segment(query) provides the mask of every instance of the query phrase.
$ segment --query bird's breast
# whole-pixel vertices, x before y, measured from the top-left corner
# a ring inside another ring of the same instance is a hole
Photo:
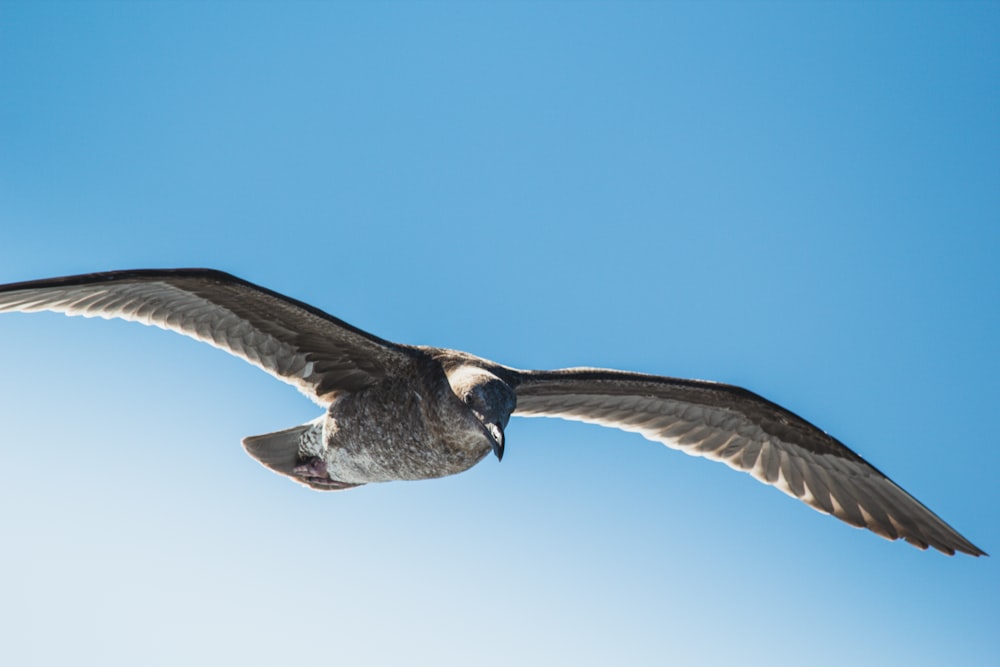
[[[332,478],[352,483],[437,478],[465,471],[487,455],[492,445],[467,408],[458,400],[447,386],[394,379],[390,379],[367,389],[341,397],[330,407],[324,425],[327,465]]]

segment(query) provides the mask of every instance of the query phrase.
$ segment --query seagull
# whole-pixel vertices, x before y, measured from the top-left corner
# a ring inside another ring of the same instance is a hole
[[[247,437],[241,442],[248,454],[272,471],[319,491],[343,490],[374,482],[436,478],[463,472],[492,453],[501,461],[505,450],[504,430],[511,415],[564,418],[632,431],[676,450],[724,463],[853,526],[865,528],[890,540],[902,539],[924,550],[929,546],[947,554],[987,555],[847,446],[795,414],[746,389],[720,383],[593,368],[542,371],[514,369],[461,351],[388,342],[312,306],[214,269],[172,269],[104,272],[0,285],[0,312],[54,311],[74,316],[124,319],[180,333],[225,350],[293,386],[324,409],[324,414],[310,422],[277,432]]]

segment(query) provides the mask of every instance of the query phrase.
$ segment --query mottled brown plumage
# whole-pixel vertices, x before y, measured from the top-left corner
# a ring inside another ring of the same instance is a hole
[[[842,520],[891,539],[901,538],[919,547],[979,555],[985,554],[849,448],[798,416],[745,389],[716,383],[589,368],[523,372],[463,352],[391,343],[356,328],[313,307],[217,271],[192,269],[109,272],[0,286],[0,311],[55,311],[73,315],[128,319],[185,334],[235,354],[295,387],[324,408],[326,414],[306,424],[275,433],[244,438],[245,449],[268,468],[318,490],[340,490],[372,482],[434,478],[463,472],[493,451],[499,460],[504,452],[504,431],[510,415],[562,417],[634,431],[686,453],[718,460]]]

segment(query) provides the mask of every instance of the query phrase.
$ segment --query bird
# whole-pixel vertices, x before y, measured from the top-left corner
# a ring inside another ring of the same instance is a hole
[[[684,453],[724,463],[822,512],[891,540],[902,539],[921,549],[932,547],[946,554],[988,555],[846,445],[794,413],[746,389],[724,383],[587,367],[552,370],[521,370],[457,350],[392,343],[353,326],[313,306],[214,269],[141,269],[93,273],[0,285],[0,312],[52,311],[76,316],[124,319],[180,333],[227,351],[293,386],[323,409],[323,414],[309,422],[280,431],[243,438],[243,449],[263,466],[312,489],[335,492],[377,482],[439,478],[465,471],[492,453],[499,462],[505,453],[505,429],[511,416],[558,417],[631,431]]]

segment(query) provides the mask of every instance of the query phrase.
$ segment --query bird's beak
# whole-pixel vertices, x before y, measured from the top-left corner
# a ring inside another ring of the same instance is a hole
[[[502,429],[498,424],[488,423],[485,426],[492,439],[493,452],[499,461],[502,461],[504,450],[504,434]]]

